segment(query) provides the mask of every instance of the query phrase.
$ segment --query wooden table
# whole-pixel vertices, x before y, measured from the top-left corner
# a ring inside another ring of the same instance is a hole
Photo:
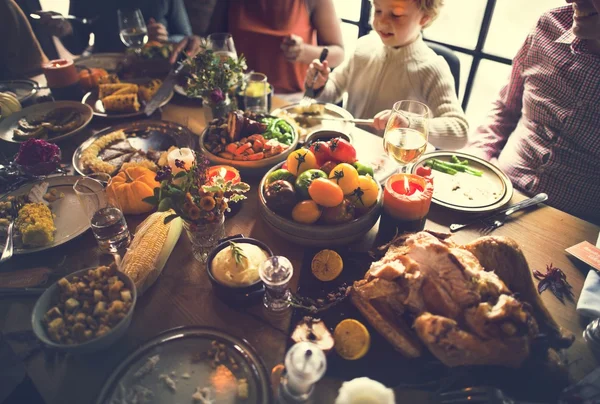
[[[263,311],[260,305],[242,309],[233,309],[215,297],[204,268],[193,258],[188,238],[184,233],[178,242],[160,278],[138,301],[132,324],[125,337],[106,351],[80,357],[60,356],[38,353],[28,359],[25,365],[28,373],[39,392],[48,404],[69,403],[87,404],[94,401],[104,381],[119,362],[138,345],[160,332],[173,327],[189,325],[205,325],[219,328],[245,339],[255,347],[269,370],[284,359],[290,319],[290,313],[276,317]],[[497,230],[493,234],[511,237],[521,246],[532,268],[544,268],[549,262],[563,269],[573,287],[576,303],[588,269],[581,263],[568,257],[564,249],[583,240],[595,243],[600,230],[597,226],[550,207],[543,207],[525,214]],[[78,269],[109,262],[112,257],[99,254],[92,232],[88,232],[81,237],[65,245],[42,253],[16,257],[1,267],[0,272],[46,265],[61,275]],[[257,180],[250,180],[253,189],[238,215],[226,221],[226,231],[229,235],[240,233],[263,240],[271,247],[275,254],[287,256],[298,270],[301,266],[303,249],[273,236],[263,221],[257,217]],[[582,338],[582,331],[587,322],[576,314],[574,301],[562,305],[550,292],[542,294],[542,298],[559,323],[577,336],[574,344],[567,352],[570,372],[575,379],[580,379],[598,365]],[[31,311],[36,298],[24,297],[0,300],[0,329],[4,334],[31,328]],[[199,134],[205,125],[203,112],[197,101],[177,97],[162,110],[162,118],[188,125],[193,132]],[[447,231],[449,223],[467,220],[466,216],[433,206],[426,227],[438,231]],[[95,119],[89,131],[61,144],[65,161],[69,161],[72,152],[91,132],[107,126],[112,122]],[[326,377],[317,387],[318,401],[323,403],[332,402],[341,381]],[[381,141],[365,131],[356,128],[353,135],[359,154],[378,146]],[[476,230],[466,229],[453,236],[457,242],[466,243],[479,236]],[[374,242],[377,226],[358,245],[367,251]],[[398,391],[396,396],[400,400],[412,397],[411,402],[418,401],[411,392]],[[144,217],[131,216],[126,218],[132,230]],[[11,345],[16,352],[22,351],[25,345],[13,341]],[[300,274],[295,272],[291,287],[296,288]],[[522,195],[516,193],[512,202],[522,199]],[[281,100],[274,99],[274,107],[281,106]]]

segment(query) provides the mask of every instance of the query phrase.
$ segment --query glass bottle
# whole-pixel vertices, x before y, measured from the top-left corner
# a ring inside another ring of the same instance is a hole
[[[282,256],[271,256],[259,266],[259,275],[265,286],[265,294],[263,298],[264,306],[271,311],[278,312],[287,309],[290,305],[290,293],[288,286],[290,280],[293,274],[293,267],[290,261],[286,258]]]

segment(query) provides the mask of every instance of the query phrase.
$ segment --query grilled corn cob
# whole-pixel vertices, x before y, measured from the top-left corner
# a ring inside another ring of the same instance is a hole
[[[22,207],[18,213],[15,225],[21,234],[23,244],[36,247],[48,245],[54,241],[54,233],[56,230],[54,223],[53,216],[49,208],[44,203],[29,203]]]
[[[112,94],[121,89],[126,88],[131,85],[130,84],[124,83],[112,83],[110,84],[100,84],[98,87],[98,98],[101,100],[108,96],[112,95]]]
[[[111,96],[121,95],[130,94],[137,94],[139,89],[138,85],[134,84],[127,84],[126,86],[114,92]]]
[[[116,74],[109,74],[109,75],[101,77],[98,79],[98,83],[99,85],[106,84],[115,84],[120,83],[120,80]]]
[[[151,100],[154,95],[159,89],[162,84],[162,81],[158,79],[154,79],[148,83],[139,87],[139,91],[138,94],[141,100],[148,102]]]
[[[126,94],[124,95],[112,95],[102,99],[102,102],[106,111],[117,112],[135,112],[139,111],[140,107],[138,100],[137,94]]]
[[[164,219],[173,213],[171,210],[166,212],[157,212],[151,215],[139,225],[136,230],[134,238],[120,265],[120,270],[131,277],[141,295],[149,286],[151,286],[160,274],[178,239],[181,233],[182,226],[181,219],[178,218],[164,225]]]

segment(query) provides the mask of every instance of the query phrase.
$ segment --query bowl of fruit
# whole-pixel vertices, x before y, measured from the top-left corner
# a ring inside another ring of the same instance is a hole
[[[200,138],[200,149],[212,164],[231,165],[244,174],[252,175],[263,174],[270,168],[286,159],[289,154],[295,149],[298,143],[298,136],[294,128],[283,119],[267,115],[258,115],[238,110],[229,113],[226,117],[212,120]]]
[[[268,225],[277,235],[297,244],[320,247],[342,245],[355,241],[361,238],[375,225],[381,213],[383,196],[380,184],[373,179],[373,168],[356,160],[356,151],[350,143],[340,138],[334,138],[329,141],[316,141],[307,148],[301,148],[290,153],[285,162],[280,163],[266,173],[259,186],[259,210],[262,217]]]

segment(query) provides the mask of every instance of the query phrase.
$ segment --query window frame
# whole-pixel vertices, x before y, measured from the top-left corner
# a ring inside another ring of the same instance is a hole
[[[429,42],[445,46],[456,52],[468,55],[473,58],[469,73],[462,102],[463,109],[466,110],[468,105],[481,60],[488,60],[507,65],[512,65],[512,59],[499,56],[483,51],[487,38],[491,24],[497,0],[485,0],[487,1],[478,36],[477,42],[474,49],[467,48],[435,40],[425,39]],[[361,12],[359,21],[354,21],[346,19],[342,19],[343,23],[354,25],[358,27],[359,31],[359,38],[369,33],[372,29],[370,24],[371,6],[370,0],[361,0]]]

